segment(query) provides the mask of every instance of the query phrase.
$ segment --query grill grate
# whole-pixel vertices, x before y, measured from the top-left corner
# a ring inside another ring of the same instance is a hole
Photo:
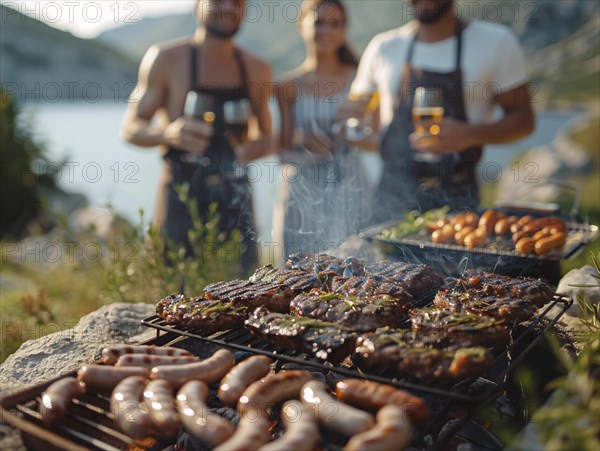
[[[465,393],[469,386],[465,384],[460,384],[461,389],[447,389],[427,386],[395,378],[384,377],[343,366],[336,366],[317,360],[306,355],[277,348],[263,341],[243,328],[218,333],[208,336],[204,336],[194,330],[177,328],[166,324],[163,319],[158,316],[154,316],[141,321],[146,326],[157,329],[157,338],[161,332],[168,332],[237,351],[241,351],[264,355],[289,363],[294,363],[324,371],[330,371],[345,376],[366,379],[395,386],[402,389],[437,396],[443,396],[451,400],[466,403],[478,404],[485,401],[497,391],[474,394]],[[511,354],[530,337],[531,342],[516,356],[511,359],[511,363],[504,368],[494,379],[501,381],[518,365],[543,337],[544,333],[551,329],[572,303],[571,298],[555,295],[553,299],[529,324],[526,328],[510,346],[509,350]],[[539,331],[537,327],[541,322],[547,319],[548,313],[555,307],[559,307],[559,313],[553,318]],[[496,369],[504,358],[505,354],[501,354],[496,359],[492,367]]]
[[[279,350],[263,342],[243,328],[219,333],[206,337],[189,330],[181,330],[165,325],[159,317],[146,318],[142,323],[157,330],[157,336],[143,344],[193,348],[195,353],[207,352],[207,344],[258,354],[263,354],[278,359],[279,363],[297,363],[306,367],[333,372],[344,376],[365,378],[392,385],[438,400],[442,397],[446,400],[445,407],[437,411],[436,415],[440,420],[429,426],[426,431],[439,431],[440,421],[453,407],[484,403],[496,398],[504,389],[502,382],[507,374],[515,369],[518,365],[553,326],[572,303],[571,299],[557,295],[520,334],[510,347],[513,348],[524,345],[523,351],[513,357],[509,365],[505,365],[505,355],[498,356],[496,363],[504,369],[497,374],[498,384],[478,393],[468,393],[472,383],[464,383],[451,389],[431,387],[359,372],[350,368],[335,366],[310,359],[305,355]],[[170,446],[171,442],[151,441],[137,442],[119,431],[109,410],[109,398],[100,395],[86,394],[79,400],[74,401],[65,420],[60,424],[49,427],[41,422],[38,410],[42,392],[58,378],[26,389],[1,399],[0,415],[3,420],[21,431],[25,444],[31,449],[83,449],[106,450],[143,448],[157,450]],[[322,441],[322,449],[335,450],[340,449],[339,445]],[[443,441],[449,437],[441,437],[434,445],[435,449],[443,448]],[[550,310],[556,306],[559,310],[556,316],[548,318]],[[75,376],[74,372],[62,376]]]

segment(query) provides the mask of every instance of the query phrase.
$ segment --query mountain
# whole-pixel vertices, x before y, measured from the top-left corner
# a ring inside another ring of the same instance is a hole
[[[482,0],[475,2],[468,0],[459,0],[457,6],[464,17],[500,22],[512,28],[519,38],[528,56],[534,55],[538,50],[565,39],[577,30],[599,10],[599,2],[587,0],[540,0],[521,2],[510,0]],[[270,10],[259,2],[253,2],[258,7],[248,9],[249,18],[244,25],[237,39],[239,45],[271,63],[277,75],[294,67],[303,60],[304,48],[294,20],[296,9],[281,2],[271,2],[276,5]],[[152,44],[190,35],[194,32],[197,23],[190,7],[190,13],[141,19],[138,23],[107,30],[99,36],[99,40],[120,49],[138,61]],[[376,33],[402,25],[412,18],[412,9],[406,1],[392,0],[346,0],[350,20],[349,39],[355,49],[360,53]]]
[[[304,45],[298,32],[296,22],[297,8],[284,5],[292,3],[298,6],[299,2],[272,2],[272,10],[259,2],[252,2],[257,7],[248,9],[248,18],[236,38],[237,44],[272,64],[276,76],[297,66],[304,58]],[[98,40],[120,49],[128,55],[139,61],[147,49],[153,44],[191,35],[195,30],[197,23],[190,6],[190,13],[140,19],[138,23],[110,29],[98,36]],[[350,19],[349,39],[356,52],[362,52],[370,40],[376,33],[402,25],[406,20],[406,15],[399,11],[397,0],[355,0],[346,2]]]
[[[114,99],[116,94],[121,98],[127,95],[126,90],[131,90],[136,79],[137,63],[114,48],[98,41],[77,38],[69,33],[58,30],[8,7],[0,4],[2,23],[0,30],[0,78],[3,87],[18,99],[38,102],[44,100],[52,102],[85,99],[91,102]]]

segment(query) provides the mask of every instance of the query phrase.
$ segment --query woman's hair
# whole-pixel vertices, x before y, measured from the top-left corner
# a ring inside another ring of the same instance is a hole
[[[302,20],[309,14],[315,14],[318,8],[323,5],[336,7],[341,11],[343,19],[343,24],[346,25],[348,21],[348,17],[346,9],[341,0],[305,0],[302,5],[300,20]],[[337,55],[340,63],[358,67],[359,61],[347,41],[338,49]]]

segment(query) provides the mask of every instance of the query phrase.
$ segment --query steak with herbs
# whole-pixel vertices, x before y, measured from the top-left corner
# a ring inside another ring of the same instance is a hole
[[[244,318],[247,314],[245,306],[235,306],[231,303],[223,303],[219,301],[209,300],[199,297],[190,298],[180,294],[172,294],[159,301],[156,308],[156,312],[158,316],[162,317],[166,324],[181,327],[193,329],[206,334],[210,334],[218,331],[231,329],[243,326]]]
[[[525,278],[514,278],[493,274],[488,274],[472,270],[467,270],[460,279],[455,280],[446,288],[439,291],[434,300],[434,304],[439,308],[444,308],[457,312],[464,312],[475,315],[487,315],[499,320],[504,320],[508,326],[513,322],[519,323],[529,320],[539,308],[551,301],[554,291],[546,284],[540,280]]]
[[[358,338],[352,360],[364,371],[398,377],[398,376],[428,384],[434,383],[443,384],[450,384],[464,379],[482,376],[492,363],[492,356],[485,348],[465,346],[459,343],[441,346],[446,340],[439,342],[434,338],[429,338],[408,330],[395,330],[382,329],[362,335]]]
[[[369,276],[339,277],[334,278],[331,284],[331,291],[335,293],[339,293],[350,296],[354,296],[367,297],[377,295],[387,295],[397,300],[404,305],[410,305],[413,301],[413,297],[400,285],[382,276],[374,275]]]
[[[491,317],[473,315],[466,313],[452,312],[451,310],[432,308],[410,310],[410,316],[413,331],[422,335],[444,339],[451,343],[461,343],[467,346],[482,346],[487,348],[500,347],[507,345],[510,341],[510,332],[502,320],[497,320]]]
[[[290,304],[290,313],[301,317],[312,318],[335,324],[344,329],[359,332],[371,331],[381,327],[398,327],[400,323],[406,316],[409,305],[388,295],[358,296],[349,296],[337,293],[330,293],[315,289],[308,293],[301,294],[295,297]]]
[[[286,262],[286,268],[296,270],[318,273],[334,273],[340,276],[350,277],[364,275],[365,273],[365,268],[362,262],[358,259],[354,257],[350,257],[342,259],[326,254],[307,254],[299,253],[297,254],[291,254]]]
[[[422,264],[416,264],[400,262],[381,261],[366,267],[366,274],[380,276],[384,277],[401,286],[417,301],[421,300],[428,296],[433,294],[437,289],[444,285],[445,281],[443,276],[432,268]]]
[[[246,306],[249,312],[260,306],[267,306],[271,311],[285,312],[289,311],[289,303],[295,294],[293,290],[286,285],[272,282],[252,282],[248,280],[235,280],[231,281],[217,282],[205,287],[203,291],[204,298],[225,303],[231,303],[236,306]]]
[[[335,364],[340,362],[353,351],[356,339],[355,334],[342,330],[334,324],[309,318],[303,318],[285,314],[269,312],[266,308],[260,307],[253,312],[244,323],[251,333],[271,344],[284,349],[294,350],[312,355]]]
[[[290,288],[296,294],[309,291],[315,288],[324,288],[327,278],[323,273],[315,273],[297,270],[291,270],[275,268],[271,265],[266,265],[256,270],[254,274],[248,279],[253,283],[272,283],[284,285]]]

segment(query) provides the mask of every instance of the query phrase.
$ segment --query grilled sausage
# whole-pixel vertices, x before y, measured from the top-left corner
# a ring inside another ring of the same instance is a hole
[[[302,388],[300,398],[304,405],[312,410],[318,421],[330,429],[344,436],[351,436],[357,433],[366,431],[374,426],[374,420],[371,414],[348,405],[341,402],[331,396],[325,383],[314,380],[306,383]]]
[[[464,245],[470,248],[478,247],[482,245],[486,242],[488,238],[488,233],[487,235],[486,229],[480,227],[466,236],[465,235],[464,241]]]
[[[168,381],[177,389],[187,382],[193,380],[200,380],[207,383],[212,383],[220,379],[234,366],[235,362],[233,354],[229,351],[225,349],[219,349],[210,357],[204,361],[173,366],[156,366],[150,371],[150,379],[163,379]]]
[[[271,424],[265,412],[261,409],[253,408],[248,408],[242,415],[234,434],[227,440],[214,449],[214,451],[256,451],[264,444],[268,442],[270,438],[270,434],[269,429]]]
[[[530,254],[534,253],[535,246],[536,242],[536,240],[532,238],[522,238],[516,243],[515,250],[517,253],[524,254]]]
[[[185,350],[173,347],[157,347],[153,345],[149,346],[140,345],[136,346],[126,345],[119,345],[106,348],[102,351],[102,363],[113,365],[117,361],[120,356],[128,354],[144,354],[170,356],[192,356],[192,354]]]
[[[494,227],[494,231],[497,235],[502,236],[508,234],[512,225],[518,221],[518,216],[510,216],[508,217],[499,219]]]
[[[209,410],[205,403],[209,393],[209,389],[205,382],[195,380],[186,383],[179,391],[176,398],[176,404],[181,422],[190,434],[196,438],[212,447],[216,446],[224,442],[234,434],[234,428],[229,421],[214,413]]]
[[[478,228],[484,228],[488,234],[494,231],[494,228],[497,221],[503,217],[503,214],[494,210],[486,210],[479,219]]]
[[[110,408],[120,429],[128,435],[136,439],[141,439],[146,437],[151,433],[152,423],[147,410],[140,405],[143,391],[147,381],[146,377],[132,376],[125,379],[118,384],[113,391],[111,397]]]
[[[535,233],[532,237],[535,241],[538,241],[544,238],[551,236],[551,234],[552,234],[550,229],[546,227],[539,231]]]
[[[454,238],[457,244],[463,245],[464,244],[464,240],[466,236],[475,231],[475,229],[471,226],[466,226],[462,228],[461,227],[460,231],[456,232]]]
[[[522,230],[517,232],[512,235],[512,239],[515,244],[519,241],[524,238],[531,238],[532,236],[532,232],[527,232]]]
[[[178,365],[196,362],[200,359],[195,356],[172,356],[133,354],[121,355],[115,364],[115,367],[129,367],[133,366],[138,367],[142,367],[150,369],[157,366],[172,365]]]
[[[404,409],[414,423],[421,424],[427,422],[430,416],[429,409],[423,400],[405,391],[400,390],[388,385],[381,384],[376,382],[357,379],[346,379],[337,383],[335,392],[338,399],[365,410],[374,411],[378,410],[386,405],[394,405]]]
[[[563,232],[558,232],[549,237],[541,239],[535,243],[535,253],[539,255],[546,253],[554,249],[561,247],[566,243],[566,239],[567,235]]]
[[[534,220],[534,217],[530,215],[526,215],[517,220],[511,227],[511,231],[512,233],[516,233],[521,230],[525,225]]]
[[[540,218],[532,221],[525,225],[522,230],[526,231],[535,232],[541,230],[545,227],[551,227],[556,228],[560,230],[566,230],[566,226],[565,222],[561,219],[556,217],[550,217],[548,218]]]
[[[269,373],[272,360],[265,356],[257,355],[246,359],[234,367],[229,372],[221,381],[218,393],[219,400],[228,405],[235,405],[246,388],[252,383],[265,376]]]
[[[476,213],[472,212],[467,212],[465,215],[465,225],[468,226],[475,228],[477,227],[479,221],[479,217]]]
[[[302,370],[291,370],[281,372],[267,377],[253,383],[244,391],[238,402],[238,411],[242,413],[250,408],[265,409],[278,402],[286,401],[290,399],[297,398],[303,385],[314,377],[310,372]]]
[[[110,393],[120,382],[129,377],[136,376],[147,378],[149,374],[149,370],[145,368],[135,367],[130,367],[116,368],[111,366],[101,365],[89,365],[83,367],[78,371],[77,376],[78,380],[84,383],[87,391],[91,392],[106,393]]]
[[[377,423],[372,429],[354,436],[350,440],[344,448],[344,451],[367,451],[371,450],[384,451],[400,451],[406,448],[411,439],[412,432],[412,428],[409,420],[405,419],[402,409],[396,406],[384,406],[377,414]]]
[[[41,397],[42,401],[39,405],[39,412],[45,424],[49,425],[63,418],[67,412],[68,404],[74,399],[82,396],[85,392],[84,386],[76,378],[68,377],[59,380],[53,383],[42,393]]]
[[[433,232],[431,238],[433,243],[444,243],[449,241],[453,238],[455,231],[453,225],[447,224],[443,227]]]
[[[179,417],[175,405],[175,401],[173,395],[173,388],[167,381],[161,380],[153,380],[148,383],[145,388],[143,393],[143,397],[149,412],[150,418],[156,429],[160,434],[166,437],[173,437],[177,435],[179,429],[180,423]]]
[[[466,214],[462,213],[464,214],[459,214],[453,217],[450,222],[454,227],[455,232],[456,231],[460,231],[466,224]]]
[[[260,448],[260,451],[279,451],[284,450],[307,451],[312,451],[315,449],[319,435],[319,430],[311,411],[298,401],[287,401],[283,406],[281,416],[286,427],[286,433],[278,439]]]

